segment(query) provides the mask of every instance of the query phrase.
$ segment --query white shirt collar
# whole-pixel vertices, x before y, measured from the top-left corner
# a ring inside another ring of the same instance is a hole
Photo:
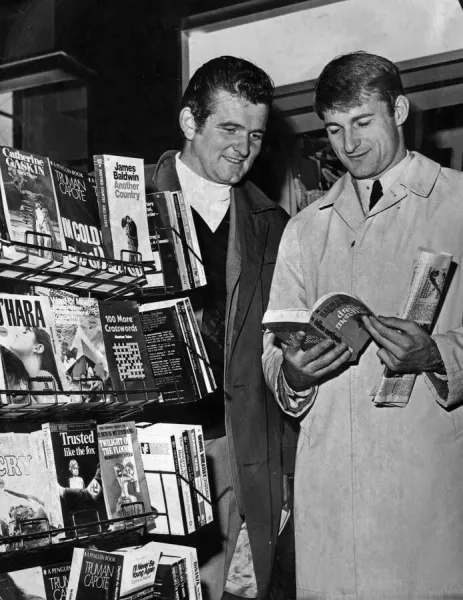
[[[231,186],[210,181],[202,177],[190,169],[180,158],[180,152],[175,157],[177,173],[185,200],[197,211],[212,230],[215,231],[225,215],[228,209],[230,202],[230,194]]]
[[[402,160],[393,167],[384,173],[379,179],[382,187],[383,196],[391,186],[396,182],[409,160],[411,155],[407,149],[406,155]],[[371,191],[374,179],[367,179],[357,180],[353,179],[355,185],[358,191],[362,205],[365,211],[368,212]]]

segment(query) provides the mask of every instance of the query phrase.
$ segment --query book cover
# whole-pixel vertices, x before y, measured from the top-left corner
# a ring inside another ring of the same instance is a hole
[[[152,600],[155,587],[155,581],[160,558],[160,551],[154,543],[150,542],[142,546],[117,549],[115,553],[120,554],[123,559],[122,571],[121,575],[120,600]]]
[[[94,160],[95,172],[99,202],[103,241],[109,256],[118,260],[137,261],[136,253],[140,253],[142,260],[149,261],[153,259],[149,236],[146,208],[144,169],[144,159],[106,155],[95,155]]]
[[[66,600],[67,591],[71,566],[71,561],[69,561],[42,567],[42,571],[44,586],[45,588],[46,600]]]
[[[33,567],[0,574],[0,592],[2,600],[66,600],[67,586],[71,562],[57,564],[47,567]]]
[[[175,446],[171,440],[171,434],[150,432],[148,428],[141,427],[137,429],[141,448],[141,455],[149,492],[151,508],[159,513],[155,521],[154,533],[168,535],[185,535],[188,531],[186,524],[186,517],[184,513],[183,494],[181,482],[177,476],[176,465],[178,458],[174,456]]]
[[[172,455],[166,458],[166,467],[169,465],[165,470],[176,474],[177,483],[178,489],[181,494],[182,501],[181,505],[183,524],[185,532],[190,533],[194,532],[197,527],[197,521],[194,504],[194,490],[190,483],[183,433],[185,426],[181,424],[167,423],[158,423],[144,427],[144,435],[156,437],[163,439],[166,444],[170,442],[172,449]],[[171,520],[171,528],[173,524]]]
[[[148,193],[146,200],[148,225],[155,268],[163,270],[156,285],[159,287],[165,287],[168,292],[176,292],[189,288],[182,243],[177,231],[177,222],[172,220],[172,214],[173,206],[170,192]],[[148,277],[148,287],[155,286]]]
[[[194,377],[193,369],[177,311],[170,301],[148,303],[140,306],[140,319],[145,339],[155,384],[161,395],[161,401],[166,402],[172,401],[181,402],[196,401],[199,395]]]
[[[0,434],[0,540],[6,537],[44,532],[58,527],[60,522],[56,522],[48,485],[48,476],[43,455],[33,436],[27,434],[11,433]],[[25,546],[32,547],[49,544],[48,536],[33,539],[25,540]],[[21,542],[12,542],[0,545],[0,552],[5,552],[21,546]]]
[[[192,268],[195,287],[206,285],[207,281],[206,280],[205,272],[201,257],[201,253],[198,240],[191,207],[181,191],[174,192],[174,202],[177,195],[184,225],[187,248],[189,259],[192,265]]]
[[[94,176],[72,169],[50,160],[50,165],[56,198],[57,198],[65,244],[67,250],[92,257],[105,258],[105,253],[103,247],[101,227],[96,189],[96,181]],[[104,268],[104,262],[99,260],[93,261],[70,255],[70,261],[83,267],[97,268]]]
[[[3,145],[0,149],[0,186],[5,229],[9,240],[34,244],[41,247],[36,249],[22,249],[16,245],[16,251],[31,254],[30,260],[38,263],[50,260],[53,254],[45,248],[53,248],[59,250],[64,249],[64,239],[59,212],[54,191],[51,173],[47,158]],[[62,254],[56,253],[53,258],[62,261]]]
[[[156,387],[140,318],[137,302],[125,300],[126,301],[108,301],[99,303],[105,349],[113,389],[118,392],[128,392],[117,394],[117,401],[144,401],[157,395],[156,391],[151,391],[148,395],[141,390],[152,390]]]
[[[60,359],[59,344],[49,301],[46,297],[9,294],[0,294],[0,348],[5,386],[8,390],[31,390],[32,394],[9,396],[3,400],[12,403],[26,402],[49,403],[66,402],[67,398],[58,392],[64,390],[64,370]],[[49,391],[51,394],[35,393]]]
[[[42,425],[47,466],[50,478],[58,492],[60,497],[61,516],[64,527],[69,527],[106,520],[107,516],[102,488],[99,461],[96,423],[92,421],[83,422],[53,423],[46,423]],[[96,533],[100,527],[92,526],[79,528],[77,532],[80,536],[90,533]],[[75,530],[66,531],[66,537],[75,537]]]
[[[107,389],[110,382],[109,373],[98,301],[90,297],[81,297],[63,290],[48,288],[38,288],[45,291],[49,299],[55,324],[58,342],[59,358],[64,370],[64,378],[63,385],[66,390],[74,390],[81,393],[71,396],[69,400],[78,402],[103,400],[102,396],[94,394],[86,395],[82,392],[100,389]]]
[[[155,582],[155,597],[163,599],[182,600],[183,596],[181,589],[180,574],[180,569],[179,564],[183,559],[178,557],[161,554]]]
[[[118,554],[94,549],[74,548],[71,566],[66,600],[119,600],[120,594],[122,565],[124,560],[122,556]]]
[[[104,495],[108,517],[113,519],[151,512],[150,498],[142,461],[140,447],[134,422],[124,422],[98,425],[98,446]],[[147,524],[149,529],[155,523],[152,516],[136,519],[130,520],[128,524],[137,526]],[[122,520],[112,524],[113,529],[125,529],[126,523]]]
[[[365,328],[361,319],[363,315],[369,316],[375,314],[358,298],[346,293],[331,293],[323,296],[314,304],[313,309],[295,309],[269,310],[264,314],[263,325],[273,333],[284,343],[289,344],[297,331],[304,331],[306,335],[302,348],[306,350],[329,338],[336,344],[345,343],[353,351],[349,361],[354,362],[359,354],[369,341],[371,336]]]

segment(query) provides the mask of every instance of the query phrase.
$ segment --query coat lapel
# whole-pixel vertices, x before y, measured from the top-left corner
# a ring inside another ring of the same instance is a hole
[[[232,238],[232,227],[230,233],[231,241],[233,245],[229,250],[229,255],[227,269],[227,278],[230,291],[232,292],[239,276],[239,287],[236,311],[231,310],[230,323],[232,328],[231,353],[232,354],[241,331],[259,279],[264,258],[269,226],[266,220],[259,214],[264,208],[256,206],[251,196],[245,189],[240,187],[233,190],[232,203],[234,207],[236,219],[235,234]],[[238,248],[235,240],[239,240]],[[268,206],[263,210],[268,210]]]

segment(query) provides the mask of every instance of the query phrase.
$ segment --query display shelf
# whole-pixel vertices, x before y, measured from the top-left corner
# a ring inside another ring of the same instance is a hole
[[[97,295],[114,296],[126,295],[136,291],[146,283],[145,266],[142,262],[140,253],[123,250],[119,260],[51,248],[44,233],[42,243],[29,243],[32,238],[35,242],[40,235],[35,232],[27,232],[26,237],[27,242],[17,242],[11,243],[0,239],[0,276],[29,284],[68,289],[73,292],[83,292]],[[151,272],[155,272],[151,265]]]
[[[0,405],[0,422],[11,422],[21,420],[41,422],[58,420],[87,419],[94,419],[100,422],[112,422],[127,418],[143,410],[146,406],[159,403],[159,391],[155,388],[147,388],[142,385],[136,389],[111,390],[105,389],[100,385],[98,389],[88,390],[15,390],[0,390],[0,397],[3,401]],[[42,383],[45,378],[34,378],[29,381],[29,387],[34,382]],[[125,380],[129,383],[136,380]]]
[[[79,511],[83,513],[94,513],[97,518],[80,520],[77,513],[73,514],[74,525],[49,530],[49,524],[47,519],[34,519],[26,520],[20,523],[20,532],[14,535],[6,536],[0,536],[0,561],[19,557],[26,554],[41,553],[48,549],[57,548],[63,549],[68,546],[73,547],[80,544],[94,544],[100,542],[110,543],[127,534],[147,535],[148,526],[155,527],[155,523],[158,513],[155,509],[146,513],[142,503],[136,502],[122,505],[122,512],[128,513],[119,517],[103,520],[99,520],[97,511]]]

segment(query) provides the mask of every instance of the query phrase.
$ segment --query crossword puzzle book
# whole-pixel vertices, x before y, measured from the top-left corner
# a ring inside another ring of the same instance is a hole
[[[148,389],[153,389],[155,385],[139,316],[138,305],[132,301],[110,301],[99,303],[106,354],[110,375],[114,389],[118,391],[128,390],[127,399],[124,394],[118,394],[118,401],[142,401],[146,399],[146,394],[139,390]],[[150,392],[150,398],[153,397],[154,392]]]

